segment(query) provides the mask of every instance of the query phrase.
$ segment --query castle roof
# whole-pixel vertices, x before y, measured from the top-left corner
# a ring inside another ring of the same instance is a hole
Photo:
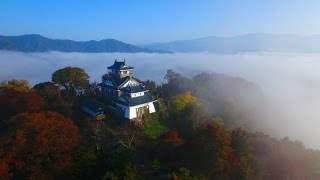
[[[144,85],[143,87],[141,84],[142,82],[138,79],[131,76],[131,77],[129,76],[121,78],[118,78],[113,76],[109,74],[105,76],[105,81],[100,84],[102,86],[103,86],[115,89],[123,89],[127,91],[125,92],[136,92],[145,91]],[[137,86],[130,86],[130,88],[127,87],[123,88],[123,85],[127,83],[130,79],[131,80],[135,81],[140,84]],[[108,81],[112,82],[112,84],[105,83]],[[139,90],[141,91],[138,91]]]
[[[117,61],[117,59],[115,60],[113,65],[108,67],[108,69],[119,70],[130,70],[135,68],[132,67],[127,65],[125,61],[125,60],[121,62],[122,61]]]
[[[122,89],[122,91],[129,93],[135,93],[140,92],[147,91],[149,90],[146,90],[144,86],[140,85],[138,86],[128,86]]]
[[[121,96],[117,99],[115,101],[116,103],[126,106],[134,106],[147,103],[155,101],[155,99],[150,95],[151,94],[147,92],[142,96],[132,98],[131,96],[126,94]]]

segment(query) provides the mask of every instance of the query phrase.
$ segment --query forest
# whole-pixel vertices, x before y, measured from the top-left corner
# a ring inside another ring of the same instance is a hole
[[[68,67],[55,71],[52,75],[52,79],[45,82],[39,83],[32,87],[27,80],[12,80],[0,83],[0,179],[90,179],[109,180],[162,179],[185,180],[230,179],[320,179],[320,151],[306,148],[302,142],[285,137],[280,139],[255,130],[256,119],[262,118],[259,111],[267,106],[261,90],[254,84],[243,79],[219,74],[213,74],[201,73],[189,79],[169,68],[164,78],[165,82],[160,85],[149,79],[143,83],[153,96],[157,98],[156,107],[157,112],[152,114],[144,114],[140,124],[131,123],[116,112],[106,111],[106,120],[96,120],[81,110],[81,103],[86,99],[102,100],[101,94],[98,83],[90,83],[90,77],[83,69],[75,67]],[[243,98],[243,91],[252,96],[249,101]]]

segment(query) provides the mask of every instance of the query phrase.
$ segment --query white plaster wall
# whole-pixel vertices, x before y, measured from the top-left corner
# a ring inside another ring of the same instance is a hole
[[[130,110],[130,115],[129,119],[137,118],[136,117],[136,108],[138,108],[143,107],[148,105],[149,107],[149,113],[153,113],[156,112],[153,102],[151,102],[149,103],[136,106],[133,106],[128,109],[130,109],[129,112]]]
[[[130,94],[131,98],[142,96],[144,95],[144,92],[139,92],[137,93],[132,93]]]
[[[147,104],[149,105],[149,113],[153,113],[156,112],[154,105],[154,104],[155,103],[151,102]]]
[[[130,113],[129,118],[130,119],[136,118],[136,110],[137,106],[134,106],[129,108],[130,110],[129,109]]]
[[[128,119],[132,119],[137,117],[136,114],[136,108],[143,107],[148,105],[149,107],[149,113],[153,113],[156,112],[153,102],[149,102],[149,103],[138,105],[136,106],[126,107],[122,105],[118,104],[117,105],[123,108],[125,108],[125,112],[124,117]]]

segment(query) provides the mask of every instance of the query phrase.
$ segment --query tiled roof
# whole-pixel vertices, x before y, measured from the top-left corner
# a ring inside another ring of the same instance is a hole
[[[115,86],[112,87],[107,85],[103,82],[98,85],[105,86],[115,89],[120,89],[127,92],[131,92],[127,87],[123,88],[122,87],[123,83],[124,84],[131,79],[135,80],[136,81],[141,84],[143,82],[131,76],[131,77],[129,76],[121,78],[118,78],[113,76],[109,74],[108,74],[106,78],[106,80],[110,80]],[[137,86],[131,86],[132,92],[138,92],[145,91],[145,88],[141,85]]]
[[[124,95],[118,98],[115,102],[122,105],[129,106],[135,106],[141,104],[143,104],[154,101],[155,99],[147,92],[145,92],[143,96],[136,97],[132,98],[128,95]],[[123,100],[125,101],[122,101]]]
[[[133,69],[133,67],[129,66],[127,66],[125,61],[121,62],[118,62],[116,59],[113,65],[108,67],[108,69],[121,70],[126,70]]]
[[[133,93],[147,91],[144,86],[140,85],[138,86],[128,86],[122,89],[122,91],[129,93]]]
[[[115,86],[118,87],[130,79],[131,77],[128,76],[123,78],[117,78],[110,75],[108,75],[107,80],[108,80],[112,81]],[[108,86],[104,84],[104,82],[99,85],[104,86]]]

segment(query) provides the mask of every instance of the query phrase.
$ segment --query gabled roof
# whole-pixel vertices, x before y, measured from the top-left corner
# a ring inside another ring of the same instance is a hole
[[[123,92],[132,93],[134,93],[147,91],[149,90],[145,89],[145,87],[141,85],[137,86],[128,86],[122,89]]]
[[[144,87],[144,86],[141,85],[141,81],[140,80],[133,77],[127,76],[128,77],[118,78],[111,75],[107,75],[106,78],[106,80],[99,85],[109,87],[116,89],[120,89],[123,90],[127,92],[137,92],[146,91]],[[126,87],[123,88],[123,84],[124,86],[129,80],[133,80],[137,82],[140,85],[136,86],[131,86],[130,88]],[[108,85],[105,83],[107,80],[111,81],[113,85],[113,86]],[[131,91],[130,89],[131,87]]]
[[[134,69],[133,67],[126,65],[125,59],[123,62],[119,62],[116,60],[115,60],[113,65],[108,67],[108,69],[119,70],[127,70]]]
[[[113,84],[114,86],[113,87],[117,88],[119,87],[130,79],[131,77],[128,76],[123,78],[117,78],[110,75],[108,75],[107,80],[110,80]],[[105,81],[99,85],[104,86],[109,86],[105,84]]]
[[[134,106],[147,103],[150,102],[152,102],[156,100],[147,92],[142,96],[132,98],[128,95],[124,95],[120,96],[117,100],[115,100],[116,103],[126,106]]]

